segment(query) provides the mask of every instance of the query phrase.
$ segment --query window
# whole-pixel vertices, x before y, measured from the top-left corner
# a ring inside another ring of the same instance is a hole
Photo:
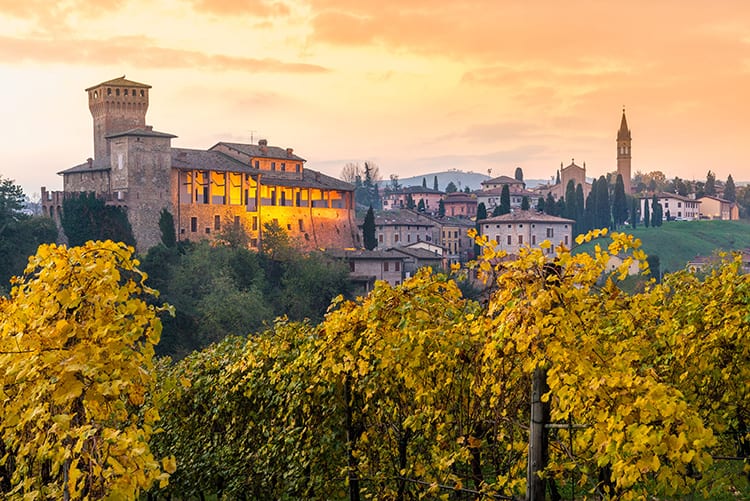
[[[394,265],[394,270],[397,272],[401,271],[400,270],[400,262],[395,262]]]
[[[532,235],[531,238],[531,243],[532,245],[536,245],[536,235]]]
[[[281,164],[281,171],[284,172],[286,171],[286,165],[283,161]]]
[[[129,92],[128,93],[128,89],[124,89],[124,96],[128,96]]]
[[[569,239],[568,235],[565,235],[564,240],[565,245],[568,246],[569,244]]]
[[[680,202],[678,202],[677,205],[678,208],[681,208],[682,207],[682,203]]]
[[[255,168],[257,169],[261,168],[259,166],[259,160],[255,160]]]
[[[119,88],[115,90],[115,95],[118,96],[120,95],[120,90]]]
[[[297,163],[295,166],[296,171],[298,174],[301,170],[301,164]]]
[[[143,97],[145,96],[145,94],[144,90],[141,90],[140,92],[140,96]]]
[[[507,238],[507,244],[510,245],[511,245],[512,240],[512,236],[510,235],[508,235]]]
[[[523,235],[518,235],[518,244],[521,245],[523,244]]]
[[[221,229],[221,219],[219,215],[215,215],[214,218],[214,229],[217,230],[217,231]]]
[[[407,242],[411,242],[411,234],[407,234]]]
[[[394,242],[398,242],[399,240],[399,235],[397,234],[395,235],[394,236]]]
[[[388,262],[384,262],[383,265],[383,270],[384,272],[388,272],[389,270],[389,264]]]
[[[191,217],[191,232],[196,232],[197,230],[197,217]]]
[[[349,265],[350,272],[355,272],[355,262],[350,260]]]
[[[547,228],[546,231],[546,237],[549,238],[553,238],[554,236],[554,229],[552,228]]]
[[[271,170],[274,171],[276,170],[276,162],[271,162]]]
[[[259,230],[258,229],[258,216],[253,216],[252,221],[252,229],[255,231]]]
[[[302,219],[298,219],[298,223],[299,229],[300,232],[304,232],[304,224]]]
[[[112,92],[112,89],[111,88],[107,88],[107,95],[110,96],[111,96]]]
[[[378,237],[378,241],[379,243],[383,243],[384,241],[383,235],[381,234],[379,234]]]

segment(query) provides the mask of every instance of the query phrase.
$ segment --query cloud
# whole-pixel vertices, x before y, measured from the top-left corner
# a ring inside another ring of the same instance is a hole
[[[288,5],[282,2],[270,0],[192,0],[195,10],[205,12],[221,15],[242,15],[242,14],[260,17],[285,16],[289,15],[291,11]]]
[[[58,63],[62,61],[68,64],[89,65],[129,65],[145,68],[171,69],[180,68],[202,68],[207,70],[236,71],[255,73],[304,73],[311,74],[328,72],[326,68],[318,65],[302,63],[291,63],[269,58],[260,59],[199,52],[155,46],[148,37],[119,37],[105,40],[69,39],[60,40],[52,39],[25,39],[0,36],[0,62],[15,64],[21,61],[29,62]]]
[[[128,5],[128,0],[58,0],[54,1],[44,0],[0,0],[0,14],[32,22],[35,28],[46,32],[53,31],[69,31],[68,23],[74,18],[85,19],[91,19],[107,15],[111,16]]]

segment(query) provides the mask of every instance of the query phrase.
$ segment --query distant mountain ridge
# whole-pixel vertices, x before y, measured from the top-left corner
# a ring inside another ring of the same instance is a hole
[[[473,172],[466,172],[458,170],[450,170],[441,172],[428,173],[421,175],[399,178],[399,182],[403,187],[416,186],[422,186],[423,180],[424,179],[428,188],[434,188],[434,177],[437,176],[438,182],[438,189],[444,192],[446,187],[451,181],[455,184],[459,191],[463,191],[468,186],[471,191],[481,190],[481,182],[491,179],[489,175]],[[532,188],[540,184],[548,182],[547,180],[531,179],[525,180],[527,188]],[[378,185],[382,188],[390,185],[390,179],[382,179]]]

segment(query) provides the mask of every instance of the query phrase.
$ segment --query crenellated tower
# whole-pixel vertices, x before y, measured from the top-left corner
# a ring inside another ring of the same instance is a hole
[[[627,194],[631,194],[631,132],[628,126],[625,113],[625,109],[623,108],[621,123],[617,136],[617,172],[622,176],[625,192]]]
[[[107,136],[124,132],[133,129],[145,127],[145,118],[149,102],[149,90],[152,86],[128,80],[124,76],[104,82],[86,89],[88,94],[89,108],[93,118],[94,148],[94,164],[99,165],[109,164],[110,148]]]

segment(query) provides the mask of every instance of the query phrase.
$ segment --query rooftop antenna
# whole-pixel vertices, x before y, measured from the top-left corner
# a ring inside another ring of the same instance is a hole
[[[251,141],[249,142],[252,144],[254,144],[254,133],[259,132],[256,130],[250,130]]]

